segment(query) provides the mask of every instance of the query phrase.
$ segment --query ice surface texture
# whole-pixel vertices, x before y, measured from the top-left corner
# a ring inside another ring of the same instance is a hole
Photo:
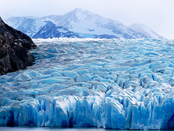
[[[174,46],[174,42],[170,41],[150,40],[107,40],[67,39],[65,40],[57,39],[51,40],[34,40],[38,44],[38,48],[32,52],[36,59],[35,64],[27,69],[13,73],[8,74],[0,77],[0,126],[38,126],[61,127],[96,127],[122,129],[163,129],[174,128]]]

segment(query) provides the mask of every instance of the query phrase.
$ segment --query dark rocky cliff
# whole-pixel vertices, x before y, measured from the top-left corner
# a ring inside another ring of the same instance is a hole
[[[37,48],[36,47],[36,46],[31,39],[31,38],[21,32],[16,30],[4,23],[2,19],[0,17],[0,75],[3,75],[9,72],[12,72],[20,69],[24,69],[28,66],[31,65],[34,59],[32,55],[28,52],[28,50]]]

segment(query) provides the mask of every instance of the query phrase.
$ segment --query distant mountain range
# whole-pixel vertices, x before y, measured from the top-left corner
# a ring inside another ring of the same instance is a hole
[[[134,24],[128,27],[124,25],[120,22],[112,19],[105,18],[101,16],[86,10],[76,8],[68,13],[64,15],[56,15],[41,17],[12,17],[8,19],[5,20],[5,22],[14,28],[21,31],[22,32],[33,38],[52,38],[57,37],[57,38],[61,37],[76,38],[124,38],[128,39],[145,38],[159,39],[163,39],[165,38],[157,34],[148,27],[140,24]]]

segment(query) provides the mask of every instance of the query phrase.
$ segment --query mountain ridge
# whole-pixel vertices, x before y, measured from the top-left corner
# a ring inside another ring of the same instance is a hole
[[[64,15],[52,15],[40,17],[28,17],[30,18],[24,17],[13,17],[6,20],[7,23],[13,27],[19,30],[33,38],[38,32],[42,32],[40,30],[42,27],[47,25],[47,21],[51,22],[55,25],[59,27],[65,28],[70,32],[72,33],[71,37],[76,38],[104,38],[124,38],[128,39],[145,38],[153,38],[153,37],[146,34],[147,33],[143,34],[143,32],[139,32],[126,26],[120,22],[116,20],[111,19],[102,17],[103,16],[94,13],[90,11],[81,9],[77,8],[69,12]],[[62,35],[59,35],[53,34],[50,38],[61,36]],[[64,34],[63,37],[70,37],[65,34]],[[39,36],[37,35],[38,38],[42,38],[43,35]],[[48,33],[46,34],[48,37],[49,32],[45,31]],[[58,32],[53,31],[57,34]]]
[[[147,26],[143,24],[135,23],[128,26],[128,27],[133,30],[139,33],[141,33],[145,35],[150,38],[161,39],[166,39],[164,37],[159,35]]]

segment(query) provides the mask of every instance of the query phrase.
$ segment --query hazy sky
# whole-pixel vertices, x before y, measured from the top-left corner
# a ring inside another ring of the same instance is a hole
[[[148,26],[157,33],[165,37],[170,39],[174,39],[174,0],[0,0],[0,16],[4,19],[14,16],[35,16],[58,15],[62,15],[67,13],[75,8],[80,8],[88,10],[101,15],[105,17],[117,20],[121,22],[125,25],[127,26],[134,23],[140,23]]]

